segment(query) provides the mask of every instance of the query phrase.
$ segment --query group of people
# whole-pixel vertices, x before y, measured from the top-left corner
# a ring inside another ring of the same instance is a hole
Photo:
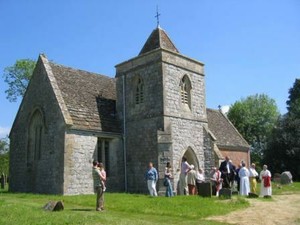
[[[237,186],[237,190],[240,195],[245,195],[246,197],[250,193],[257,194],[257,179],[261,180],[261,188],[260,195],[265,196],[272,196],[271,179],[271,174],[266,165],[263,166],[263,170],[262,170],[259,175],[255,168],[255,164],[253,162],[249,169],[248,169],[243,161],[239,164],[237,168],[234,166],[228,156],[226,156],[224,161],[221,164],[218,171],[215,167],[215,173],[219,175],[214,177],[219,177],[217,189],[219,190],[222,188],[229,188],[233,189],[236,182]]]
[[[257,178],[262,181],[260,194],[263,196],[271,196],[272,192],[271,183],[271,174],[266,165],[263,166],[263,170],[258,174],[255,168],[255,164],[253,162],[248,170],[245,163],[242,161],[240,165],[236,168],[228,156],[226,156],[224,161],[221,163],[219,168],[213,167],[210,177],[210,181],[212,185],[212,193],[218,196],[220,189],[225,188],[234,189],[235,185],[240,195],[249,195],[249,193],[257,193]],[[178,190],[178,195],[196,195],[202,183],[206,181],[203,169],[199,168],[196,172],[194,165],[188,163],[186,158],[183,156],[180,171]],[[156,185],[158,178],[158,172],[153,166],[152,162],[150,162],[148,169],[145,175],[149,192],[151,196],[157,196]],[[164,178],[164,185],[166,188],[165,197],[171,197],[174,195],[171,181],[173,178],[171,164],[168,162],[165,169]]]
[[[203,170],[199,168],[199,171],[195,171],[195,166],[187,163],[187,159],[183,156],[181,167],[180,179],[179,184],[179,194],[186,195],[194,195],[198,192],[196,188],[198,184],[205,181]],[[148,169],[145,174],[145,180],[147,181],[147,185],[149,192],[151,196],[157,196],[156,184],[158,180],[158,175],[157,170],[153,167],[153,163],[151,161],[148,165]],[[165,168],[164,179],[164,185],[166,188],[165,196],[170,197],[174,196],[172,184],[171,180],[173,179],[172,168],[170,162],[168,162]]]
[[[212,184],[212,191],[217,197],[221,188],[233,188],[235,183],[237,184],[237,189],[241,195],[249,195],[249,193],[256,193],[257,179],[261,179],[261,190],[260,194],[263,196],[271,196],[272,192],[271,183],[271,174],[266,165],[263,166],[263,170],[258,174],[255,168],[255,164],[252,163],[249,169],[247,169],[246,165],[243,161],[236,169],[227,155],[222,163],[221,163],[219,168],[213,167],[212,173],[210,175],[210,181]],[[206,181],[203,169],[199,168],[196,172],[194,165],[188,163],[186,158],[183,156],[181,165],[178,190],[178,195],[196,195],[202,183]],[[100,211],[104,210],[104,193],[106,189],[105,183],[106,179],[106,173],[104,169],[103,164],[95,161],[93,163],[93,170],[94,190],[97,196],[96,201],[96,210]],[[149,192],[151,196],[157,196],[156,186],[158,179],[158,173],[152,162],[149,162],[148,169],[145,174],[145,178]],[[174,194],[171,180],[173,179],[172,168],[170,163],[168,162],[165,168],[164,179],[164,185],[166,188],[165,197],[172,197]]]

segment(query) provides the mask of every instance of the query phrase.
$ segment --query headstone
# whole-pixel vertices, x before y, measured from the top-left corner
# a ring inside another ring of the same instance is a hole
[[[45,209],[43,210],[50,211],[60,211],[64,209],[64,206],[63,201],[49,201],[43,208]]]
[[[222,188],[219,192],[219,198],[230,199],[231,199],[232,195],[232,190],[227,188]]]
[[[259,196],[255,193],[249,192],[248,194],[248,198],[258,198]]]
[[[198,191],[198,195],[202,197],[210,197],[212,196],[212,192],[211,183],[209,182],[204,182],[202,183],[198,183],[197,186]]]
[[[4,174],[2,174],[0,179],[1,185],[1,189],[4,189],[5,187],[6,179]]]
[[[232,195],[238,195],[239,193],[239,192],[235,190],[236,191],[232,191]]]
[[[292,174],[288,171],[286,171],[282,173],[281,176],[281,184],[288,184],[292,183]]]

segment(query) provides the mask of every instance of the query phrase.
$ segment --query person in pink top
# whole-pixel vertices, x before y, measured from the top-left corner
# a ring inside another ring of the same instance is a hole
[[[103,192],[107,191],[106,190],[106,184],[105,186],[106,177],[106,173],[104,169],[103,163],[100,163],[98,164],[99,170],[102,176],[101,183],[101,184],[103,188]]]
[[[188,195],[189,191],[188,193],[187,177],[187,173],[191,170],[191,167],[187,161],[187,160],[184,156],[182,159],[180,175],[179,186],[179,195]]]
[[[213,167],[211,181],[212,183],[213,195],[215,192],[216,196],[219,196],[219,190],[222,189],[222,181],[221,174],[220,170],[219,170],[215,167]]]

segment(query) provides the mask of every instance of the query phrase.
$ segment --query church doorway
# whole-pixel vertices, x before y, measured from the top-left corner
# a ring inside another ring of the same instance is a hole
[[[195,153],[192,148],[189,147],[186,151],[183,156],[184,157],[188,160],[187,161],[190,165],[193,164],[195,168],[196,172],[199,168],[199,165],[197,157]]]

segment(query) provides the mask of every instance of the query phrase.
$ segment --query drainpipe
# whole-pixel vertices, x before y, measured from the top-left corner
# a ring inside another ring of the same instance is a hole
[[[126,95],[125,84],[125,74],[123,74],[122,78],[122,82],[123,100],[123,146],[124,168],[125,182],[124,187],[126,193],[128,188],[127,179],[127,157],[126,140],[126,98],[125,93]]]

